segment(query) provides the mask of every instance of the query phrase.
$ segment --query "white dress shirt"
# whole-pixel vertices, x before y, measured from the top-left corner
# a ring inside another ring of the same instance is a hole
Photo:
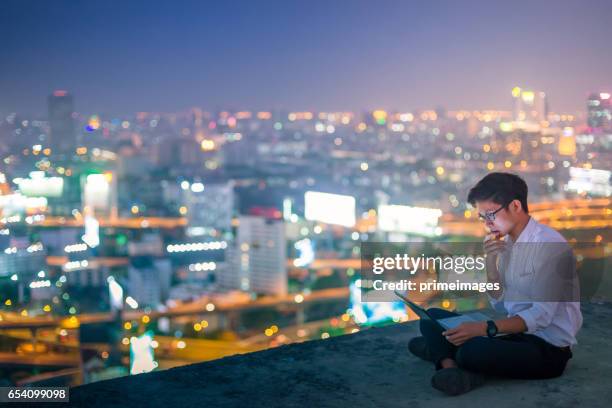
[[[508,317],[519,316],[523,319],[527,327],[526,333],[535,335],[556,346],[562,347],[577,345],[576,336],[583,322],[579,298],[579,284],[572,250],[563,236],[553,229],[536,221],[532,217],[514,244],[506,235],[507,249],[499,255],[498,264],[503,292],[499,300],[489,296],[492,306],[498,311],[507,313]]]

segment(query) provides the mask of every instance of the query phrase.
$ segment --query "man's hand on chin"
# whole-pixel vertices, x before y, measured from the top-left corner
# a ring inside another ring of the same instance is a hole
[[[442,333],[448,341],[456,346],[460,346],[468,340],[474,337],[486,335],[486,330],[487,324],[483,321],[478,322],[465,322],[454,328],[446,330]]]

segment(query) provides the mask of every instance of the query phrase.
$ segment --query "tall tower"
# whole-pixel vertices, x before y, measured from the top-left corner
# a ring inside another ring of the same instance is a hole
[[[590,95],[587,101],[587,112],[588,116],[587,121],[589,127],[595,130],[610,130],[612,122],[612,106],[610,93],[602,92],[600,93],[594,93]]]
[[[52,149],[59,153],[69,153],[74,151],[77,146],[73,114],[74,110],[73,97],[66,91],[60,90],[56,90],[48,98],[48,116],[50,124],[51,133],[50,142]]]
[[[255,216],[240,216],[237,237],[237,247],[232,255],[234,265],[233,272],[234,276],[233,283],[241,290],[264,294],[281,296],[287,294],[286,247],[285,226],[283,221],[273,220]]]

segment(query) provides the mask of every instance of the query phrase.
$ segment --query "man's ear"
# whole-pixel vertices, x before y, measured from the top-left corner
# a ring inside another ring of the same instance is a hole
[[[524,209],[522,209],[522,205],[520,201],[521,200],[515,199],[509,205],[509,206],[512,210],[513,213],[517,213],[521,211],[521,209],[524,213]]]

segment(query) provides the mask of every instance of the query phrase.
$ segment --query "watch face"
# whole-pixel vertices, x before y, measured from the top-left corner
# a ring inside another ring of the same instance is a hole
[[[489,321],[488,323],[487,321],[487,335],[490,337],[492,337],[496,335],[497,333],[497,328],[494,322],[493,321]]]

